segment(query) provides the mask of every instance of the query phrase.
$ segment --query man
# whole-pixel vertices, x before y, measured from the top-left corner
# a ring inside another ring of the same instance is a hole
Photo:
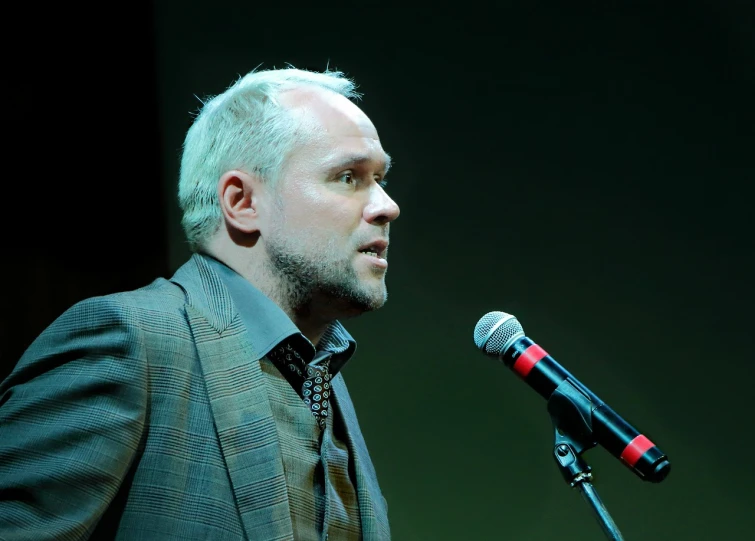
[[[387,511],[341,372],[357,345],[337,320],[379,308],[385,301],[389,224],[400,215],[398,206],[383,189],[390,162],[371,121],[351,100],[357,97],[353,83],[338,72],[317,73],[290,68],[251,72],[204,105],[185,138],[178,189],[185,233],[194,254],[169,280],[159,279],[139,290],[84,300],[68,310],[34,341],[0,389],[0,538],[6,541],[104,539],[175,540],[390,539]]]

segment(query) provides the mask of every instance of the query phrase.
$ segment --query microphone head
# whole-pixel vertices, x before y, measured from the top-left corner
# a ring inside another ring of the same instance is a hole
[[[488,313],[479,320],[474,330],[474,339],[476,346],[486,354],[494,356],[501,356],[515,339],[519,338],[524,336],[523,328],[515,317],[504,312],[496,311]]]

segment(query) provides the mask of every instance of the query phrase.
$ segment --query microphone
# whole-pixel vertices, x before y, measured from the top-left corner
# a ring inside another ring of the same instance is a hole
[[[515,317],[504,312],[493,311],[480,318],[474,330],[475,345],[486,354],[498,358],[548,401],[557,429],[580,440],[589,448],[599,444],[644,480],[657,483],[663,480],[670,472],[670,464],[666,455],[650,440],[615,412],[560,365],[542,348],[524,334],[522,326]]]

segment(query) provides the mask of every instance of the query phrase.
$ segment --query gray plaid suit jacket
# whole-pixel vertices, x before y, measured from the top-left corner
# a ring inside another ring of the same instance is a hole
[[[88,299],[70,308],[33,342],[8,378],[0,386],[0,540],[13,541],[104,539],[135,540],[293,540],[289,503],[276,427],[259,363],[260,353],[252,343],[219,277],[201,257],[193,256],[170,280],[158,279],[142,289]],[[388,510],[341,374],[333,380],[334,399],[347,427],[349,447],[353,457],[364,540],[389,540]]]

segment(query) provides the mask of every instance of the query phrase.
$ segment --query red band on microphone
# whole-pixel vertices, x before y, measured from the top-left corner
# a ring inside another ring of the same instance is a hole
[[[632,440],[624,449],[620,457],[624,461],[630,466],[633,466],[637,463],[644,453],[656,445],[643,435],[639,435]]]
[[[536,344],[533,344],[522,353],[515,362],[512,369],[522,377],[526,377],[537,362],[538,362],[549,354]]]

